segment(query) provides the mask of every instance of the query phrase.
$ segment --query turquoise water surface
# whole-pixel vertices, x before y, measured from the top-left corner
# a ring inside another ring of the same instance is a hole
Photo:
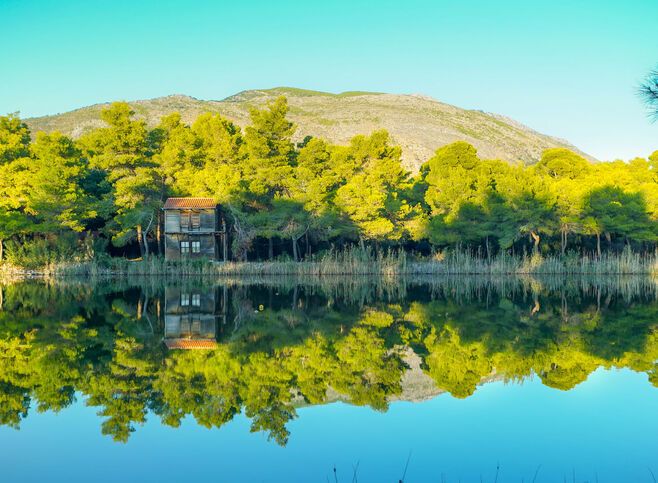
[[[654,385],[658,336],[658,308],[652,283],[644,281],[605,282],[509,281],[421,283],[387,287],[378,284],[321,286],[273,283],[244,284],[190,283],[52,284],[29,283],[3,287],[0,365],[0,480],[5,481],[423,481],[452,482],[565,481],[653,482],[652,472],[658,474],[658,393]],[[209,345],[199,350],[175,349],[173,341],[201,341]]]

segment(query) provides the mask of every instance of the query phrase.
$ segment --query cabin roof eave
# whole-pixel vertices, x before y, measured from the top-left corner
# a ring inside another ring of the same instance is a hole
[[[188,197],[183,198],[177,197],[171,197],[166,200],[162,210],[174,210],[197,209],[215,209],[218,207],[218,203],[212,198]]]

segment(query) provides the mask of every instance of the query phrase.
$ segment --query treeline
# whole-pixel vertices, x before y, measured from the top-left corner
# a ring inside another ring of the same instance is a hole
[[[38,133],[33,140],[26,124],[14,115],[0,117],[0,258],[19,265],[31,259],[43,262],[121,253],[119,247],[133,247],[144,255],[161,251],[161,207],[168,196],[202,196],[215,198],[231,221],[232,257],[237,260],[272,258],[283,255],[299,261],[319,251],[359,244],[377,250],[400,247],[425,254],[448,248],[470,249],[484,257],[505,251],[520,253],[535,251],[558,254],[571,250],[596,255],[630,246],[639,251],[654,251],[658,237],[658,151],[646,159],[595,164],[566,149],[549,149],[534,166],[512,165],[502,161],[480,159],[474,147],[462,141],[442,147],[414,174],[401,165],[401,147],[392,145],[385,130],[353,138],[348,145],[333,145],[322,139],[308,137],[296,145],[292,140],[296,127],[287,119],[288,105],[283,96],[262,109],[251,109],[251,124],[243,130],[218,114],[203,114],[191,125],[184,124],[177,112],[164,117],[159,125],[150,130],[125,103],[115,103],[100,112],[106,126],[95,129],[74,140],[59,133]]]

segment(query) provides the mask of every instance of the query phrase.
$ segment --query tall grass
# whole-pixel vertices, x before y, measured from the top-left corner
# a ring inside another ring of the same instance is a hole
[[[473,252],[465,251],[456,251],[428,260],[420,260],[407,264],[406,273],[420,274],[451,275],[461,274],[466,275],[512,275],[590,275],[594,276],[611,275],[653,275],[658,273],[658,258],[656,254],[642,255],[627,249],[620,253],[607,253],[599,257],[591,255],[583,255],[571,253],[563,256],[552,255],[544,256],[538,254],[528,255],[512,255],[505,252],[488,259],[476,256]]]
[[[203,260],[166,261],[160,257],[150,257],[144,260],[134,261],[118,258],[109,259],[102,262],[93,261],[78,263],[60,264],[51,268],[50,275],[77,275],[88,276],[121,275],[133,276],[142,275],[211,276],[231,276],[235,275],[254,276],[284,276],[288,275],[303,276],[365,275],[393,276],[404,272],[406,268],[406,254],[402,251],[383,251],[377,252],[369,248],[363,249],[357,247],[339,251],[331,251],[306,261],[296,262],[288,260],[256,262],[214,262]]]
[[[95,264],[70,264],[66,271],[54,276],[39,277],[38,283],[44,283],[49,286],[66,287],[87,290],[117,292],[136,287],[148,293],[159,293],[172,286],[207,289],[212,286],[240,290],[253,286],[291,292],[299,290],[307,295],[316,294],[361,305],[376,301],[401,302],[409,294],[429,290],[433,297],[442,297],[466,303],[472,300],[483,301],[495,300],[499,297],[521,297],[533,302],[538,296],[558,294],[569,299],[587,296],[603,301],[613,296],[628,302],[640,298],[644,300],[658,300],[658,277],[645,274],[590,274],[574,273],[570,275],[558,274],[526,274],[400,273],[393,276],[368,274],[356,276],[344,275],[256,274],[217,274],[210,263],[185,264],[188,276],[181,276],[181,267],[163,263],[159,258],[142,262],[114,261],[112,266]],[[3,278],[0,272],[0,286],[22,282],[26,277]]]
[[[376,276],[380,277],[413,276],[486,275],[490,276],[509,275],[586,275],[590,276],[619,275],[658,275],[658,258],[655,254],[641,255],[628,249],[620,253],[608,253],[599,257],[587,255],[569,254],[564,256],[512,255],[504,252],[491,258],[483,258],[470,251],[453,251],[426,258],[414,257],[401,250],[378,251],[368,248],[351,247],[342,251],[331,251],[301,262],[287,260],[248,262],[215,262],[204,260],[165,261],[162,257],[153,256],[137,262],[121,258],[108,258],[83,262],[60,262],[48,264],[35,272],[41,275],[102,277],[107,276],[239,276],[291,276],[314,277],[339,276]],[[13,272],[21,272],[14,267]]]

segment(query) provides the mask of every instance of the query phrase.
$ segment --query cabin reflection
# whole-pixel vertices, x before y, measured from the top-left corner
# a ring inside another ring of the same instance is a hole
[[[174,287],[167,287],[165,291],[164,338],[164,343],[168,349],[214,349],[217,345],[217,335],[218,323],[225,323],[226,291],[212,287],[196,287],[192,288]]]

